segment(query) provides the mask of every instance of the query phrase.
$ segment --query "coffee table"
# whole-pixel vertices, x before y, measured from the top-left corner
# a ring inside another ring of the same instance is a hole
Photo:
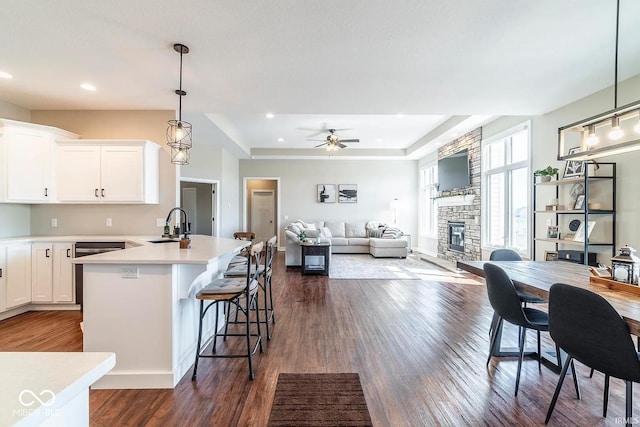
[[[329,272],[330,253],[331,245],[328,243],[311,243],[303,242],[300,244],[302,253],[301,262],[302,275],[317,274],[328,276]]]

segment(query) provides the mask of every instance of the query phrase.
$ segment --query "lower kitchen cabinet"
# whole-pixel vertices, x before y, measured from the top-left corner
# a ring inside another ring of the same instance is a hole
[[[0,246],[0,261],[4,283],[3,288],[5,292],[5,310],[29,303],[31,302],[31,243],[17,243]]]
[[[37,303],[72,303],[74,300],[73,283],[73,267],[71,263],[72,251],[72,243],[32,243],[32,279],[31,283],[32,297],[32,302]]]

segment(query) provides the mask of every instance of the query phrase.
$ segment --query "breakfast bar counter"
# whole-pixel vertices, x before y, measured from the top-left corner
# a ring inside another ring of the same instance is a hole
[[[224,269],[231,258],[250,243],[245,241],[204,236],[193,236],[190,249],[180,249],[178,242],[150,244],[123,250],[76,258],[72,262],[83,265],[84,288],[83,295],[83,350],[90,352],[114,352],[118,360],[115,368],[94,384],[92,388],[173,388],[192,365],[195,352],[198,320],[198,307],[194,296],[199,290],[193,280],[204,271],[209,271],[214,276]],[[205,336],[213,334],[213,317],[208,324],[203,325]]]

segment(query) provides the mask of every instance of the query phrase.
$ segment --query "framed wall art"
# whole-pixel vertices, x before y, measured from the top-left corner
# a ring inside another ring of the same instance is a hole
[[[322,203],[336,203],[336,188],[335,184],[317,184],[317,202]]]
[[[570,160],[566,162],[563,178],[575,177],[579,177],[584,175],[585,169],[585,162],[573,160]],[[580,151],[580,147],[574,147],[569,150],[567,154],[572,154]]]
[[[342,203],[357,203],[357,184],[339,184],[338,187],[338,201]]]

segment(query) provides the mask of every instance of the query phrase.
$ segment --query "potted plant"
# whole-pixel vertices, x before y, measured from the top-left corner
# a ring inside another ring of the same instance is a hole
[[[305,242],[306,240],[306,232],[307,231],[303,230],[299,233],[298,237],[301,242]]]
[[[552,177],[556,175],[558,172],[558,168],[554,168],[550,166],[545,167],[547,168],[536,170],[534,173],[535,176],[540,176],[541,182],[546,182],[550,181]]]

